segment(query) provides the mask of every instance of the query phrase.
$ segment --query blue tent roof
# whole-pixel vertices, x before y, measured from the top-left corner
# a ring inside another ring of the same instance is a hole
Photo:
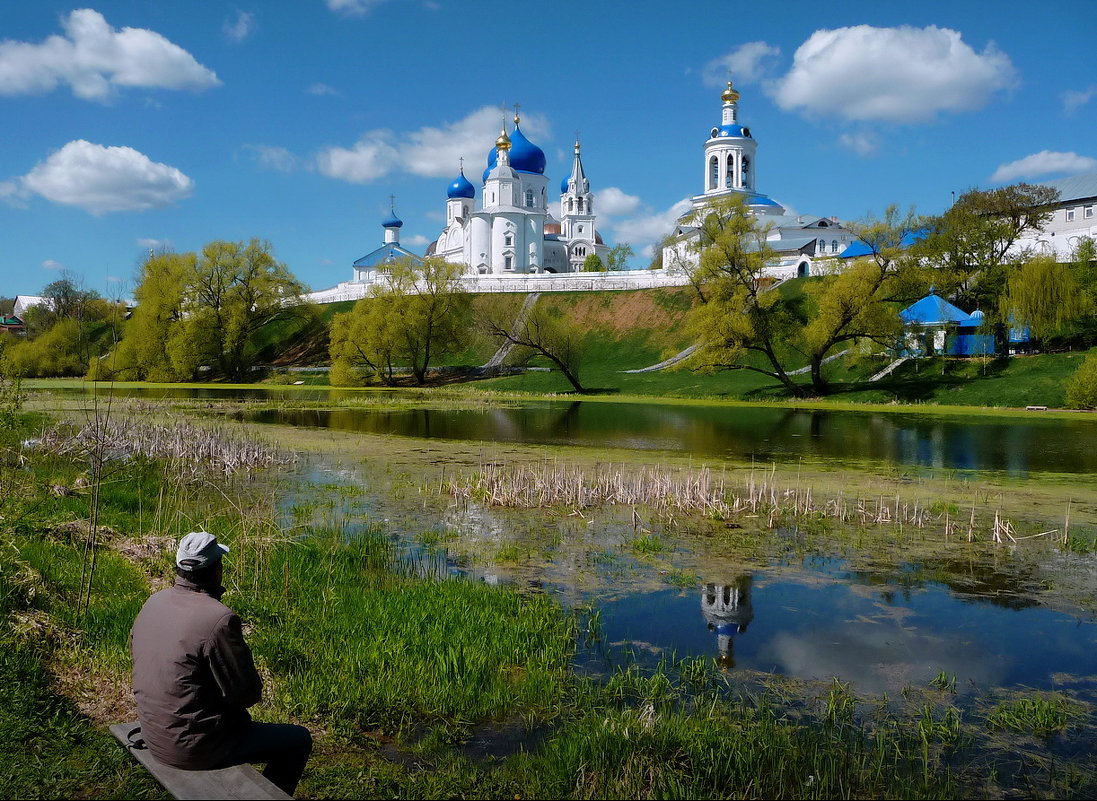
[[[873,251],[866,243],[858,239],[851,243],[839,256],[841,258],[853,258],[872,255]],[[909,247],[919,241],[926,238],[930,229],[920,229],[920,230],[905,233],[901,238],[900,243],[900,247],[904,249]]]
[[[952,323],[963,325],[981,325],[983,321],[982,315],[974,318],[957,307],[935,294],[932,293],[899,312],[899,316],[906,324],[927,326],[942,325]]]

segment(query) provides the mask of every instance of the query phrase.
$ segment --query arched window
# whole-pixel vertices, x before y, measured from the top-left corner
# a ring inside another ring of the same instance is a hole
[[[574,249],[575,256],[586,256],[586,251],[585,247],[579,246]]]
[[[569,212],[573,211],[574,207],[574,199],[570,197],[568,199],[568,210]]]
[[[588,206],[587,206],[589,214],[593,214],[593,198],[588,199]]]
[[[534,197],[532,189],[527,189],[525,197],[527,207],[534,207]]]
[[[577,198],[577,209],[578,213],[583,214],[583,198]]]
[[[742,161],[741,173],[742,185],[745,188],[749,188],[750,184],[750,168],[751,166],[749,157],[743,156]]]
[[[716,189],[718,186],[718,174],[719,168],[717,156],[713,156],[710,161],[710,174],[709,189]]]
[[[504,245],[508,247],[513,246],[513,234],[507,233],[504,237]]]

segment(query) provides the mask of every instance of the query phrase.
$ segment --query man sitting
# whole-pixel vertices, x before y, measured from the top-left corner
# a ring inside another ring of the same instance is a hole
[[[178,543],[175,585],[152,595],[145,603],[132,628],[133,686],[143,738],[151,754],[163,764],[182,769],[206,770],[244,763],[267,763],[263,775],[292,796],[312,749],[311,733],[301,726],[252,722],[247,710],[261,699],[262,683],[243,635],[239,617],[219,600],[224,592],[222,556],[230,550],[208,532],[189,533]]]

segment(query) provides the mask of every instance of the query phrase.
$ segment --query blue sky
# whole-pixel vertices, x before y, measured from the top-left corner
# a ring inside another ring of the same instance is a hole
[[[669,230],[686,197],[701,191],[703,142],[720,115],[719,91],[729,72],[741,94],[740,117],[758,140],[757,188],[798,212],[857,219],[896,203],[934,214],[967,188],[1097,171],[1096,14],[1089,1],[1062,9],[1019,2],[783,2],[779,4],[453,0],[267,0],[256,2],[105,0],[86,7],[50,0],[6,1],[0,11],[0,295],[34,294],[67,269],[104,294],[124,297],[149,246],[193,250],[214,239],[264,238],[301,279],[317,290],[351,278],[350,263],[380,245],[389,195],[395,195],[404,243],[420,253],[442,228],[446,188],[464,156],[467,176],[476,184],[501,121],[500,105],[521,104],[524,132],[545,150],[552,187],[567,173],[576,130],[598,204],[600,229],[608,243],[629,242],[640,253]]]

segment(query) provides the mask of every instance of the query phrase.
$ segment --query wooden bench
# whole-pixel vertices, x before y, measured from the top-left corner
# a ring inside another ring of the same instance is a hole
[[[138,722],[113,724],[109,727],[111,732],[130,752],[160,783],[176,799],[273,799],[284,800],[293,798],[264,777],[250,765],[244,764],[213,770],[183,770],[164,765],[156,760],[144,746]]]

